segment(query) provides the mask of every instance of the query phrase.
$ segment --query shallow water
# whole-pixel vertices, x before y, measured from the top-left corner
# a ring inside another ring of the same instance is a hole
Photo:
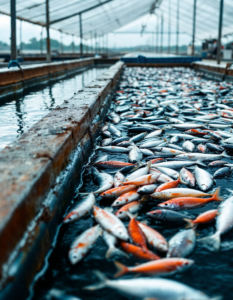
[[[81,89],[108,68],[105,67],[101,68],[93,68],[64,79],[60,80],[55,83],[49,82],[46,87],[28,90],[22,94],[14,96],[14,100],[10,95],[10,100],[1,105],[0,106],[0,116],[1,114],[0,123],[0,150],[6,146],[23,133],[30,128],[50,111],[58,105],[64,102],[63,101],[72,97],[74,93]]]
[[[100,237],[95,245],[82,261],[72,267],[68,260],[68,253],[70,245],[78,235],[95,224],[95,223],[90,213],[80,220],[67,224],[61,226],[56,245],[48,261],[49,267],[39,281],[35,290],[34,300],[39,300],[46,299],[46,296],[53,287],[64,291],[69,294],[79,297],[84,300],[92,300],[96,299],[107,300],[117,299],[119,300],[128,299],[111,289],[104,289],[96,291],[83,291],[83,287],[99,281],[91,271],[97,269],[101,271],[111,278],[116,271],[113,263],[106,260],[105,255],[107,248]],[[210,296],[223,295],[225,300],[232,300],[233,288],[233,229],[222,237],[221,249],[218,253],[211,252],[198,243],[190,259],[195,260],[195,264],[189,271],[166,277],[186,284],[194,288],[201,290]],[[162,223],[149,219],[144,213],[156,209],[156,202],[155,200],[148,203],[140,210],[138,220],[148,220],[148,225],[159,231],[168,241],[176,233],[184,228],[186,224],[168,224]],[[233,180],[232,174],[223,179],[216,179],[216,184],[210,191],[219,186],[221,187],[221,194],[225,199],[232,193],[226,189],[232,187]],[[83,180],[83,184],[79,191],[83,192],[89,192],[97,189],[90,172],[90,168],[87,166],[84,173]],[[212,202],[200,208],[184,211],[189,216],[195,216],[209,209],[217,208],[220,203]],[[215,223],[197,227],[198,238],[210,235],[215,232]],[[108,153],[109,160],[115,160],[128,161],[128,154],[114,154]],[[113,200],[102,200],[101,197],[96,197],[96,202],[97,206],[104,207],[112,205]],[[128,266],[132,266],[140,261],[134,258],[127,259],[120,257],[119,260]],[[82,197],[79,196],[72,198],[67,211]],[[90,166],[96,157],[107,152],[97,151],[91,159]],[[207,171],[213,174],[218,168],[207,168]],[[123,278],[133,278],[135,275],[127,275]],[[124,224],[128,225],[128,219]],[[120,129],[121,125],[116,125]],[[125,131],[123,135],[127,135]],[[182,145],[182,142],[177,144]]]

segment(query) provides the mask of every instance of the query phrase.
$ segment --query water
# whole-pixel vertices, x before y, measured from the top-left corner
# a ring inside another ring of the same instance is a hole
[[[69,248],[74,239],[85,230],[95,225],[94,221],[90,213],[78,221],[68,224],[62,225],[58,237],[56,245],[49,259],[49,267],[38,282],[33,300],[40,300],[45,299],[51,289],[56,288],[64,291],[69,294],[79,297],[84,300],[92,300],[96,299],[107,300],[117,299],[118,300],[127,299],[111,289],[103,289],[96,291],[83,291],[83,287],[98,281],[92,270],[101,270],[107,277],[111,278],[116,271],[114,264],[105,259],[105,255],[107,248],[100,237],[95,245],[82,261],[72,267],[68,260],[68,254]],[[211,252],[206,249],[199,243],[197,243],[195,250],[189,258],[195,260],[195,264],[192,268],[185,272],[170,276],[168,278],[184,283],[194,288],[201,290],[210,296],[223,295],[225,300],[232,300],[233,287],[232,283],[233,277],[233,230],[222,236],[221,250],[216,253]],[[159,231],[168,240],[176,233],[184,228],[186,224],[168,224],[157,222],[146,217],[145,213],[156,209],[156,201],[151,201],[144,206],[140,211],[138,220],[143,220],[147,219],[148,225]],[[79,192],[90,192],[98,188],[93,182],[89,167],[87,167],[84,173],[82,186]],[[225,200],[231,193],[226,189],[232,186],[233,181],[232,175],[221,179],[217,179],[214,188],[221,186],[222,191],[221,194]],[[212,202],[203,207],[186,211],[187,215],[194,217],[207,210],[217,208],[220,203]],[[198,226],[197,233],[199,238],[213,234],[215,230],[214,222],[213,224]],[[109,160],[119,160],[128,162],[128,158],[127,154],[113,154],[109,153]],[[121,257],[119,260],[124,264],[131,267],[140,261],[134,258],[126,259]],[[110,206],[112,201],[100,199],[102,197],[96,197],[97,201],[97,206],[103,207]],[[79,196],[72,198],[67,211],[73,206],[75,202],[79,201],[82,197]],[[99,151],[92,157],[90,165],[99,155],[107,153]],[[207,171],[213,174],[217,168],[208,168]],[[133,278],[134,275],[125,275],[124,278]],[[124,131],[122,135],[127,135]],[[128,221],[124,222],[127,226]],[[177,144],[181,146],[182,142]]]
[[[0,150],[9,144],[32,126],[54,108],[73,96],[75,93],[93,80],[108,68],[105,67],[101,68],[93,68],[68,78],[60,80],[54,84],[51,81],[45,88],[39,89],[32,88],[31,90],[27,91],[22,94],[14,96],[13,101],[12,98],[0,106],[0,116],[1,114],[0,123]]]

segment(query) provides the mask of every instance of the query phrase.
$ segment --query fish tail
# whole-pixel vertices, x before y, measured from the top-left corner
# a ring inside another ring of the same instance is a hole
[[[104,288],[107,284],[108,278],[101,272],[97,270],[93,271],[93,273],[97,276],[100,281],[100,282],[97,283],[92,285],[87,286],[82,289],[86,290],[90,290],[91,291],[100,289]]]
[[[142,196],[142,197],[140,201],[141,202],[146,202],[149,198],[151,196],[147,195],[146,195]]]
[[[160,130],[164,131],[166,129],[167,125],[166,125]]]
[[[117,269],[117,272],[114,276],[114,278],[116,278],[120,277],[124,275],[128,272],[128,267],[127,267],[121,263],[116,261],[114,261],[114,263]]]
[[[224,157],[230,158],[231,156],[226,153],[226,151],[224,151],[221,155]]]
[[[194,221],[193,220],[184,218],[184,222],[185,221],[188,223],[185,228],[188,229],[189,228],[193,228],[194,224]]]
[[[150,169],[151,167],[152,162],[150,160],[147,164],[147,168]]]
[[[212,251],[218,251],[220,247],[221,241],[220,235],[217,231],[216,233],[212,235],[198,240],[199,241],[207,246],[207,248],[208,248]]]
[[[108,260],[115,256],[124,256],[128,258],[130,257],[126,254],[126,253],[119,249],[115,247],[111,248],[110,247],[106,253],[105,259],[106,258]]]
[[[220,193],[220,187],[218,187],[213,196],[212,199],[216,201],[223,201],[224,199],[219,195]]]
[[[200,160],[197,160],[196,162],[196,166],[197,165],[205,167],[207,166]]]

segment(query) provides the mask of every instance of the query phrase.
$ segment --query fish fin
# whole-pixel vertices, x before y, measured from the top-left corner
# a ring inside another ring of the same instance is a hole
[[[185,221],[188,223],[185,228],[188,229],[188,228],[192,228],[194,224],[194,221],[193,220],[184,218],[184,222]]]
[[[215,297],[211,297],[210,300],[222,300],[224,298],[221,296],[213,296]]]
[[[221,242],[220,235],[217,231],[216,233],[210,236],[196,240],[206,245],[209,250],[214,251],[218,251],[220,247]]]
[[[225,152],[227,151],[225,151],[221,154],[223,157],[230,158],[232,157]]]
[[[227,188],[228,191],[232,193],[233,193],[233,190],[231,190]]]
[[[197,160],[196,163],[197,165],[201,166],[206,167],[206,166],[201,160]]]
[[[219,196],[220,192],[220,188],[219,186],[213,195],[212,199],[213,197],[213,200],[218,201],[223,201],[224,199],[223,198]]]
[[[212,137],[207,140],[210,141],[214,139],[213,135]]]
[[[100,146],[96,145],[95,150],[100,149],[98,148],[102,148]]]
[[[89,291],[101,289],[105,287],[108,280],[108,278],[101,272],[97,270],[93,271],[93,273],[99,278],[100,282],[95,284],[84,287],[82,288],[85,290],[91,290]]]
[[[107,252],[106,253],[105,259],[106,258],[108,260],[115,256],[124,256],[128,258],[130,257],[126,254],[126,253],[119,249],[115,247],[113,248],[109,248]]]
[[[135,165],[135,167],[129,172],[131,173],[137,170],[140,166],[139,165]]]
[[[166,125],[160,130],[164,131],[166,129],[167,125]]]
[[[117,278],[122,276],[128,272],[128,267],[127,267],[121,263],[116,261],[114,261],[115,267],[117,268],[117,272],[114,276],[114,278]]]
[[[147,220],[143,220],[139,222],[145,225],[149,224],[148,223],[148,221]]]
[[[148,169],[152,168],[151,167],[152,162],[150,160],[147,164]]]
[[[88,195],[90,193],[76,193],[79,195]]]
[[[147,195],[143,195],[140,201],[141,202],[146,202],[149,198],[151,196]]]
[[[128,212],[126,212],[128,216],[130,219],[134,219],[135,218],[134,215],[127,211]]]
[[[168,140],[164,138],[162,139],[166,142],[168,142]]]
[[[137,162],[137,163],[139,167],[142,166],[146,165],[139,160]]]

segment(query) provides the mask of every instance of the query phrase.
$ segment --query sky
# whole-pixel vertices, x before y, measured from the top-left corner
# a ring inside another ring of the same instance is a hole
[[[144,45],[147,44],[151,45],[155,45],[155,34],[145,34],[147,33],[140,34],[143,25],[145,28],[145,32],[154,32],[156,27],[156,16],[148,14],[133,22],[119,29],[113,33],[108,33],[108,44],[110,48],[116,47]],[[42,27],[35,25],[31,24],[27,22],[17,20],[17,44],[21,43],[20,42],[20,26],[22,26],[22,42],[29,42],[30,39],[34,37],[40,40],[42,29]],[[10,17],[0,14],[0,40],[9,44],[10,42]],[[72,42],[72,36],[63,33],[61,38],[61,33],[55,30],[51,29],[50,34],[51,38],[59,40],[59,42],[62,37],[62,42],[67,45]],[[191,42],[191,38],[189,35],[181,33],[179,37],[179,45],[188,44]],[[163,44],[165,47],[168,43],[168,35],[164,33],[163,40]],[[176,41],[176,34],[171,34],[171,45],[175,45]],[[117,32],[140,32],[137,34],[127,34],[119,33]],[[77,45],[79,42],[79,38],[75,36],[74,40]],[[43,28],[43,36],[45,39],[46,35],[45,28]],[[167,24],[165,22],[164,27],[164,32],[166,32],[166,28]],[[176,28],[171,28],[171,31],[175,33]],[[84,41],[90,44],[93,41]]]

